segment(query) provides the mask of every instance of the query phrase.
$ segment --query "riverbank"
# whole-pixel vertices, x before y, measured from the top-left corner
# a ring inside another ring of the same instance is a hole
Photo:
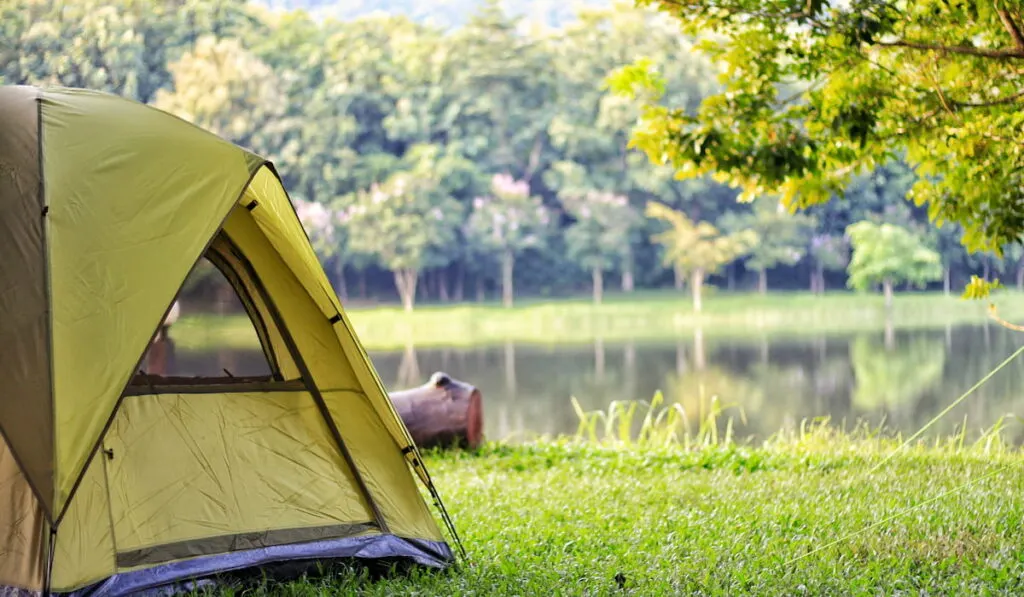
[[[590,343],[599,338],[606,341],[629,340],[641,341],[692,336],[697,329],[719,336],[836,334],[883,329],[888,322],[882,297],[841,292],[818,296],[807,293],[723,294],[706,298],[704,313],[695,314],[685,293],[660,292],[610,296],[602,305],[594,305],[585,299],[525,300],[509,310],[497,304],[422,305],[410,314],[395,306],[348,309],[349,317],[367,350],[395,350],[411,344],[417,347],[461,347],[514,342],[522,344],[555,344]],[[987,321],[987,301],[970,301],[937,293],[912,293],[896,296],[890,322],[894,329],[934,329],[954,325],[978,324]],[[213,344],[235,347],[255,346],[255,334],[246,318],[186,315],[171,330],[171,337],[184,348],[208,348]],[[1024,295],[1003,290],[994,297],[1002,317],[1012,320],[1024,319]]]
[[[476,453],[427,454],[429,467],[469,553],[470,566],[442,573],[420,572],[373,582],[354,572],[316,582],[291,584],[284,594],[435,595],[730,595],[1023,594],[1024,582],[1024,455],[992,439],[964,449],[953,440],[941,446],[906,450],[872,473],[896,444],[863,435],[860,439],[820,430],[777,439],[755,448],[716,444],[701,449],[621,447],[561,442],[514,447],[491,445]]]

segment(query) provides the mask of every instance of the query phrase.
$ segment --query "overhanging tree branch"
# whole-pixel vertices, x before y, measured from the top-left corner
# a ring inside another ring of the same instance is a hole
[[[875,42],[875,45],[882,47],[896,47],[927,51],[945,52],[950,53],[996,59],[1011,60],[1024,60],[1024,47],[1018,48],[990,49],[967,46],[952,46],[903,40],[887,42]]]
[[[1018,49],[1024,50],[1024,35],[1019,27],[1007,9],[997,9],[997,13],[1004,26],[1009,33]]]
[[[1024,100],[1024,89],[1014,94],[994,100],[979,102],[964,102],[953,100],[951,103],[959,108],[972,108],[989,107],[1003,105],[1013,103]]]

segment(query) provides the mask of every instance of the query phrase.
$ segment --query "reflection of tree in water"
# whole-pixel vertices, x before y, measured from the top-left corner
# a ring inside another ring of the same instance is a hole
[[[621,367],[608,367],[608,356],[609,348],[600,337],[593,343],[590,363],[579,371],[586,372],[570,384],[570,393],[578,399],[584,405],[591,404],[593,409],[604,409],[611,400],[625,400],[637,398],[625,394],[626,378],[627,374]],[[621,363],[625,364],[629,361],[625,356],[628,347],[618,346],[613,350],[624,353]],[[649,395],[640,398],[649,400]],[[635,367],[635,353],[632,362]]]
[[[829,416],[836,420],[841,419],[849,410],[848,398],[851,381],[851,370],[846,354],[832,356],[823,360],[815,356],[810,359],[813,348],[794,353],[788,349],[779,361],[759,362],[750,367],[750,376],[766,396],[764,406],[757,414],[756,421],[750,421],[759,433],[771,434],[784,428],[791,429],[805,419]],[[792,360],[781,360],[783,356],[788,356]]]
[[[370,354],[390,389],[421,384],[432,371],[442,370],[478,386],[484,394],[487,436],[498,438],[530,432],[544,434],[573,433],[578,422],[568,400],[574,395],[585,410],[606,409],[612,400],[650,400],[655,391],[662,390],[667,400],[680,402],[694,419],[700,415],[700,386],[704,384],[705,408],[711,396],[717,394],[722,404],[740,404],[748,418],[745,426],[736,417],[734,425],[737,437],[763,437],[801,419],[830,415],[833,423],[851,425],[864,416],[875,420],[885,406],[902,405],[885,419],[888,424],[912,433],[1024,343],[1024,336],[993,326],[990,332],[990,351],[985,350],[985,333],[981,325],[951,329],[948,360],[939,351],[946,351],[946,332],[941,326],[932,332],[895,333],[895,351],[885,352],[883,332],[854,343],[849,336],[829,336],[815,339],[767,337],[767,362],[763,338],[719,338],[705,330],[701,344],[692,336],[657,342],[608,342],[577,345],[536,346],[506,343],[468,349],[415,349],[420,375],[402,384],[396,374],[405,355],[402,350]],[[952,433],[967,414],[973,432],[1008,412],[1024,413],[1024,361],[1022,357],[990,380],[935,428],[936,433]],[[217,361],[210,355],[202,364],[215,370]],[[704,369],[697,367],[703,352]]]
[[[691,426],[691,430],[695,430],[701,419],[709,414],[713,397],[717,397],[719,407],[725,409],[724,418],[732,417],[736,428],[740,425],[740,408],[748,420],[753,420],[758,417],[763,405],[765,396],[763,390],[754,381],[724,367],[712,365],[700,370],[691,370],[682,375],[670,374],[666,380],[666,399],[675,401],[684,407]]]
[[[915,423],[919,425],[930,419],[990,372],[1024,343],[1024,334],[993,325],[955,327],[947,331],[948,354],[956,356],[947,362],[943,385],[918,401]],[[996,420],[1005,415],[1016,416],[1024,415],[1024,356],[1010,363],[981,386],[976,391],[935,426],[935,433],[947,434],[956,432],[966,416],[970,434],[992,425]],[[1008,436],[1024,437],[1024,425],[1016,423]]]
[[[717,399],[719,408],[725,409],[722,425],[732,416],[735,426],[740,425],[741,418],[751,418],[760,412],[764,397],[763,390],[749,378],[722,366],[707,364],[707,352],[702,330],[698,327],[693,339],[691,367],[684,367],[685,353],[683,344],[677,344],[676,372],[668,374],[665,383],[667,400],[678,402],[685,410],[692,431],[696,431],[701,422],[712,411],[712,400]]]
[[[886,351],[884,345],[866,336],[859,336],[851,342],[850,357],[854,369],[855,383],[853,402],[855,409],[865,413],[885,410],[890,413],[897,410],[910,415],[913,404],[922,396],[941,383],[945,364],[946,350],[943,341],[925,336],[913,336],[895,351]]]
[[[416,349],[412,343],[407,343],[404,348],[397,372],[397,377],[399,389],[411,388],[420,385],[425,381],[421,375]]]

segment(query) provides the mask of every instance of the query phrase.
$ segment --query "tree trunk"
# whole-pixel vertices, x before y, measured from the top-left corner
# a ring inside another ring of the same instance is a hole
[[[767,292],[767,274],[766,269],[763,268],[759,270],[758,288],[760,295],[765,295]]]
[[[891,310],[893,301],[893,281],[887,277],[883,282],[883,291],[885,299],[885,307],[887,311]]]
[[[394,272],[394,280],[402,302],[404,310],[407,312],[413,311],[417,289],[418,271],[410,269],[401,269]]]
[[[175,362],[175,347],[174,343],[165,333],[161,333],[159,337],[152,343],[147,351],[145,359],[144,371],[147,375],[164,376],[172,376],[176,371]]]
[[[484,280],[482,275],[478,274],[475,276],[476,290],[476,302],[483,302],[485,299],[485,291]]]
[[[988,259],[983,258],[983,276],[982,276],[985,281],[989,280],[990,274],[990,264]]]
[[[436,273],[428,269],[429,270],[424,271],[422,277],[423,278],[422,283],[418,285],[419,299],[430,302],[432,294],[436,294]]]
[[[673,268],[674,278],[674,285],[676,290],[682,290],[684,285],[685,276],[681,268],[677,266]]]
[[[437,275],[439,295],[440,302],[446,303],[450,302],[450,298],[448,290],[448,268],[447,266],[438,271]]]
[[[593,297],[594,304],[601,304],[603,296],[603,270],[596,266],[592,271]]]
[[[462,303],[464,299],[465,281],[465,267],[460,263],[456,265],[457,270],[453,301]]]
[[[1016,276],[1016,286],[1018,291],[1024,290],[1024,265],[1020,265],[1017,269]]]
[[[504,307],[509,308],[513,306],[514,294],[513,287],[514,279],[513,275],[514,271],[514,253],[510,250],[505,250],[502,256],[502,300]]]
[[[818,294],[824,294],[826,289],[825,286],[824,268],[823,264],[817,264]]]
[[[736,269],[734,264],[731,264],[726,267],[727,272],[727,287],[730,292],[735,290],[735,269]]]
[[[818,284],[817,273],[816,268],[812,267],[810,275],[810,284],[809,282],[810,289],[811,294],[818,294]]]
[[[693,303],[693,308],[695,312],[700,313],[702,310],[702,289],[704,281],[704,269],[698,268],[691,273],[691,283]]]
[[[367,287],[366,272],[365,267],[359,270],[358,286],[359,284],[359,295],[361,299],[365,300],[368,298]]]
[[[951,291],[950,267],[943,267],[943,285],[944,293],[946,296],[950,295]]]
[[[345,278],[345,266],[343,260],[335,258],[335,274],[337,278],[337,291],[339,298],[342,302],[346,302],[348,299],[347,286]]]
[[[623,292],[629,293],[633,292],[635,288],[635,284],[632,259],[631,258],[626,261],[621,280],[621,288]]]
[[[474,449],[480,446],[483,440],[483,416],[481,392],[475,386],[453,379],[443,372],[435,372],[426,384],[417,388],[389,393],[389,397],[419,448],[460,446]]]

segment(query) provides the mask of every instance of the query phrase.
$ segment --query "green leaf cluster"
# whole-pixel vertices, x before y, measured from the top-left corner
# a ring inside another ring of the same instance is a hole
[[[901,157],[917,174],[909,198],[926,207],[932,221],[960,223],[964,244],[971,250],[997,253],[1024,232],[1024,89],[1020,69],[1024,59],[1024,10],[1019,3],[948,0],[827,2],[800,0],[640,0],[637,4],[652,5],[676,19],[684,33],[700,39],[703,52],[722,65],[721,91],[704,99],[695,114],[677,107],[649,106],[632,139],[657,164],[669,164],[683,177],[710,175],[742,188],[744,197],[778,192],[789,205],[809,206],[842,195],[854,176]],[[626,71],[642,81],[639,68]]]
[[[723,233],[711,223],[704,221],[694,222],[684,214],[657,202],[652,202],[647,205],[646,216],[667,223],[669,228],[653,236],[654,240],[664,248],[663,259],[666,265],[677,268],[686,273],[698,271],[704,274],[713,274],[723,266],[749,253],[760,240],[756,232],[748,229],[728,234]]]
[[[847,231],[854,252],[848,267],[849,274],[848,285],[852,288],[863,291],[879,284],[906,282],[921,286],[942,277],[942,268],[939,254],[925,245],[921,238],[904,228],[891,224],[862,221],[850,226]]]

